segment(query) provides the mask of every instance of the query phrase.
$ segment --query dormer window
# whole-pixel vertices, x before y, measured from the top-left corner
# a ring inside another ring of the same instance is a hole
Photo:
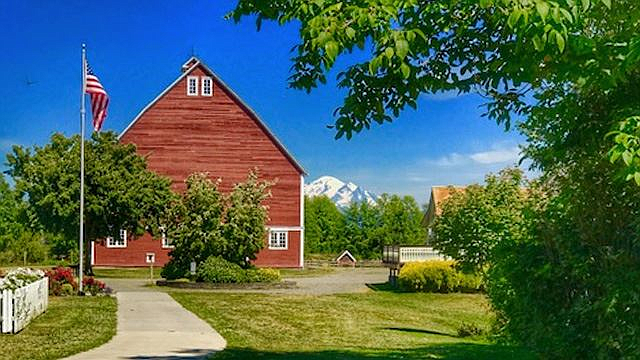
[[[190,96],[197,96],[198,94],[198,77],[196,76],[188,76],[187,79],[187,95]]]
[[[202,88],[201,95],[204,96],[212,96],[212,78],[210,77],[203,77],[201,78],[202,84]]]

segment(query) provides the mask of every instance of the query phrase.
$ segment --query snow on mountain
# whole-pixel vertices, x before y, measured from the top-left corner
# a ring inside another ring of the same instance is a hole
[[[332,176],[322,176],[309,184],[305,185],[305,195],[311,197],[324,195],[331,199],[339,208],[344,208],[348,207],[350,203],[366,201],[371,204],[375,204],[377,196],[351,182],[346,183]]]

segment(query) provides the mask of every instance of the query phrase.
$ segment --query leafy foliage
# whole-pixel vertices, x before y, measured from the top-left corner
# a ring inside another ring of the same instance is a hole
[[[228,205],[225,213],[224,230],[224,236],[228,244],[224,257],[230,261],[246,266],[250,266],[250,260],[255,260],[258,252],[264,248],[267,231],[265,226],[268,220],[268,207],[262,203],[271,197],[270,188],[276,183],[272,181],[259,181],[258,176],[258,170],[249,171],[246,181],[235,185],[227,200]]]
[[[245,274],[243,269],[237,264],[228,261],[219,256],[211,256],[204,261],[198,268],[196,278],[199,281],[203,281],[217,283],[240,283],[244,282]]]
[[[402,267],[398,276],[398,283],[401,289],[405,291],[418,292],[426,292],[447,293],[459,291],[460,292],[475,292],[480,291],[483,287],[481,277],[477,275],[462,273],[456,267],[456,262],[451,260],[433,260],[422,262],[411,262],[406,264]]]
[[[382,254],[382,245],[403,244],[401,245],[423,244],[426,240],[426,230],[421,223],[423,214],[420,208],[412,196],[406,196],[402,197],[395,195],[382,194],[377,202],[380,213],[380,227],[377,234],[382,243],[377,248],[378,254]]]
[[[162,275],[170,279],[187,274],[191,262],[201,263],[211,256],[222,255],[227,250],[226,241],[223,236],[224,196],[218,189],[220,180],[213,181],[204,173],[191,174],[185,181],[186,189],[179,201],[176,201],[170,210],[170,214],[166,224],[168,236],[172,239],[174,248],[171,252],[171,259]]]
[[[347,250],[357,258],[373,259],[380,258],[382,251],[383,242],[380,236],[381,216],[379,207],[366,202],[352,203],[346,210],[344,214],[345,220],[345,228],[342,249],[337,251]]]
[[[163,214],[166,206],[174,196],[169,187],[170,181],[147,169],[146,160],[137,154],[133,145],[120,144],[114,132],[93,133],[92,138],[85,143],[85,224],[87,240],[93,240],[117,235],[119,229],[127,229],[130,233],[140,235],[147,229],[157,229],[159,220]],[[14,146],[13,152],[7,155],[9,170],[7,171],[13,178],[20,196],[24,196],[38,224],[47,232],[60,235],[63,242],[57,244],[59,253],[69,253],[76,247],[79,227],[79,157],[80,138],[76,135],[68,138],[61,134],[54,134],[48,144],[31,148]]]
[[[77,292],[78,285],[73,275],[73,271],[71,268],[59,267],[47,271],[46,275],[49,279],[49,294],[55,296],[60,296],[73,295]]]
[[[257,179],[259,174],[255,170],[249,172],[246,181],[235,185],[231,193],[225,197],[218,189],[220,180],[212,181],[206,173],[194,173],[185,180],[187,187],[181,198],[171,207],[166,224],[168,235],[173,241],[174,248],[171,253],[171,261],[165,265],[162,275],[169,279],[185,277],[188,273],[191,261],[195,262],[197,266],[209,258],[218,256],[237,265],[247,267],[266,243],[266,230],[265,225],[268,219],[267,207],[261,203],[272,195],[269,189],[274,182]]]
[[[393,244],[421,244],[425,242],[427,232],[421,224],[423,214],[412,196],[400,197],[396,195],[383,194],[374,205],[367,202],[354,202],[342,213],[326,196],[307,198],[305,204],[305,249],[310,253],[336,254],[348,249],[357,258],[375,259],[381,256],[383,246]]]
[[[515,169],[505,169],[497,175],[488,175],[485,180],[486,185],[471,185],[462,190],[455,191],[452,195],[443,202],[441,215],[435,218],[433,227],[435,236],[432,240],[433,246],[444,254],[457,260],[463,268],[472,271],[481,271],[493,262],[493,249],[499,241],[507,241],[519,237],[522,231],[524,201],[528,193],[525,189],[526,183],[521,170]]]
[[[199,281],[217,283],[242,283],[265,282],[277,282],[281,280],[279,271],[274,269],[252,269],[254,268],[245,269],[234,263],[230,262],[219,256],[211,256],[203,262],[197,271],[196,280]]]
[[[290,86],[309,91],[324,81],[340,55],[367,49],[367,60],[350,66],[338,72],[338,86],[347,89],[348,93],[341,107],[336,110],[336,137],[347,136],[398,116],[406,106],[416,107],[419,94],[443,91],[478,92],[488,97],[488,116],[509,126],[513,114],[528,114],[532,109],[524,100],[532,90],[535,94],[544,92],[549,82],[561,84],[566,82],[597,81],[608,86],[618,81],[629,68],[637,63],[637,57],[627,56],[635,48],[629,44],[634,34],[631,30],[636,26],[640,9],[636,4],[606,0],[560,1],[538,0],[454,0],[431,2],[420,1],[368,0],[359,2],[286,0],[264,2],[256,0],[241,0],[230,15],[236,22],[249,15],[256,15],[258,27],[263,20],[274,20],[281,24],[296,22],[300,24],[300,43],[295,48]]]
[[[333,253],[340,251],[338,248],[344,234],[344,217],[333,202],[327,196],[318,196],[316,197],[305,197],[305,251],[309,253]]]

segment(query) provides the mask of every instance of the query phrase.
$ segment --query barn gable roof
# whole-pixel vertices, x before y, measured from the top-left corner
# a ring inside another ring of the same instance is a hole
[[[176,79],[138,113],[131,123],[119,134],[118,139],[121,139],[127,131],[131,129],[138,120],[156,103],[166,94],[197,67],[201,66],[228,95],[250,116],[267,135],[286,157],[302,175],[307,175],[306,171],[302,166],[293,156],[280,140],[276,136],[273,132],[254,110],[238,95],[212,70],[203,62],[198,58],[193,56],[182,65],[183,73]]]

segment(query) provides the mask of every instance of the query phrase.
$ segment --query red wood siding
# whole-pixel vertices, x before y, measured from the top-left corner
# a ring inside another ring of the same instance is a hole
[[[158,239],[154,240],[148,233],[137,239],[128,239],[126,248],[107,248],[104,241],[95,242],[94,253],[94,266],[150,266],[146,262],[146,253],[150,252],[155,253],[155,266],[162,267],[169,259],[169,253],[171,249],[167,248],[162,248],[162,241]]]
[[[254,262],[255,265],[261,267],[282,267],[289,268],[300,267],[300,231],[288,231],[288,246],[287,250],[271,250],[266,247],[258,254],[257,258]]]
[[[300,210],[300,171],[285,154],[262,127],[236,99],[214,80],[213,96],[186,96],[187,76],[185,76],[144,113],[121,137],[121,142],[135,144],[139,154],[147,157],[149,168],[171,179],[173,189],[180,192],[185,189],[184,179],[193,172],[208,172],[211,178],[222,179],[220,189],[227,194],[236,183],[245,180],[249,170],[258,167],[261,178],[278,181],[271,189],[272,197],[264,203],[269,207],[269,226],[301,227]],[[256,264],[262,266],[298,267],[300,263],[300,231],[289,239],[289,250],[265,250],[259,254]],[[137,264],[138,255],[143,262],[145,250],[139,254],[135,247],[154,246],[144,238],[130,241],[132,249],[96,248],[96,260],[101,265],[128,264],[129,260]],[[201,65],[190,71],[189,76],[209,76]],[[162,263],[160,255],[156,252],[156,263]],[[198,92],[201,92],[201,80],[198,81]]]

